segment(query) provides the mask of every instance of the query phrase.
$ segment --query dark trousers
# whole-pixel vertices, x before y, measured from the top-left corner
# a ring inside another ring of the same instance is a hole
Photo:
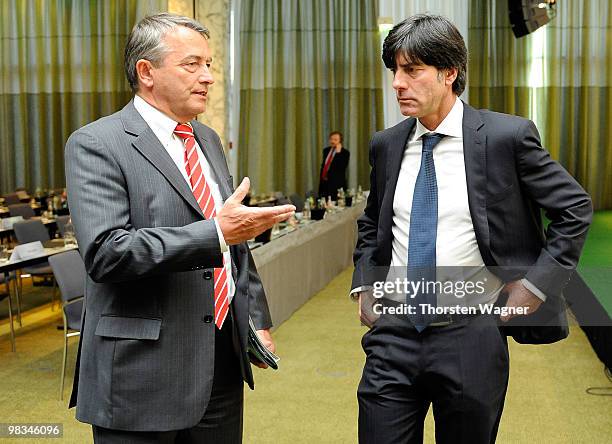
[[[198,444],[202,443],[229,444],[238,444],[242,442],[243,396],[243,384],[238,359],[233,350],[231,317],[228,317],[221,331],[216,329],[215,342],[215,361],[213,385],[211,397],[204,416],[197,425],[191,428],[182,430],[162,432],[138,432],[107,429],[93,425],[93,435],[95,444]]]
[[[477,444],[494,443],[501,417],[508,380],[509,361],[506,337],[500,333],[494,317],[481,315],[441,327],[429,327],[420,334],[404,320],[383,315],[361,341],[367,357],[358,391],[359,413],[359,443],[364,444],[403,444],[422,443],[424,420],[431,403],[433,407],[436,443]]]

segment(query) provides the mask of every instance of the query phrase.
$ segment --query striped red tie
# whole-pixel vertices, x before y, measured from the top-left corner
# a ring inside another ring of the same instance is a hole
[[[333,147],[330,147],[330,150],[326,159],[323,170],[322,169],[321,179],[323,180],[327,180],[327,175],[333,159],[337,150]]]
[[[204,176],[200,163],[192,127],[188,124],[178,124],[175,129],[174,134],[182,139],[185,149],[185,167],[191,186],[192,191],[206,219],[210,219],[216,216],[215,204],[213,196]],[[225,268],[214,268],[215,323],[220,330],[227,316],[229,309],[229,290],[227,273]]]

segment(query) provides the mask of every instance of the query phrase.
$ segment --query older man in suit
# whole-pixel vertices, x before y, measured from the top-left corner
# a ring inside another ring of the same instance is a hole
[[[208,89],[213,82],[207,29],[192,19],[167,13],[144,18],[130,33],[125,52],[125,71],[136,97],[120,111],[77,130],[67,142],[65,158],[70,209],[87,271],[85,310],[72,403],[76,402],[78,420],[92,424],[96,443],[242,442],[243,381],[254,387],[247,351],[248,320],[250,315],[268,347],[274,348],[269,331],[271,321],[265,295],[245,241],[291,215],[295,207],[249,208],[240,205],[250,185],[246,178],[234,193],[220,140],[215,131],[193,119],[206,109]]]
[[[383,61],[394,74],[393,85],[402,114],[411,118],[374,135],[370,143],[371,189],[364,214],[358,221],[359,235],[354,257],[353,296],[359,295],[362,320],[373,325],[361,341],[367,356],[359,389],[359,439],[361,443],[415,443],[423,441],[423,421],[432,403],[437,443],[490,443],[495,441],[508,381],[508,354],[506,336],[499,330],[496,317],[477,310],[438,311],[448,301],[440,297],[439,290],[422,290],[391,295],[373,303],[368,288],[400,271],[409,282],[435,282],[442,267],[471,268],[470,274],[485,284],[473,308],[495,304],[527,313],[512,319],[520,324],[510,332],[521,342],[553,342],[566,336],[561,300],[563,290],[576,267],[593,211],[589,196],[567,172],[541,147],[537,130],[530,120],[471,107],[457,98],[465,88],[467,53],[462,36],[453,24],[441,16],[416,15],[396,25],[384,41]],[[551,222],[544,231],[539,210],[543,209]],[[501,319],[507,322],[513,315],[506,312]]]

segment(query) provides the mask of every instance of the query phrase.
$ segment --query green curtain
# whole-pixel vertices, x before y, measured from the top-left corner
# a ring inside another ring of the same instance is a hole
[[[303,192],[317,188],[323,147],[327,144],[328,133],[333,130],[344,132],[344,145],[351,153],[349,172],[349,186],[368,185],[368,142],[373,133],[383,127],[383,100],[380,40],[377,27],[378,1],[358,2],[347,0],[255,0],[241,2],[239,37],[240,41],[240,83],[238,162],[240,177],[248,175],[257,191]]]
[[[509,21],[507,2],[491,0],[471,0],[470,5],[468,23],[468,47],[469,51],[468,70],[468,85],[469,101],[472,106],[493,109],[497,111],[529,117],[532,97],[528,82],[529,78],[529,57],[531,50],[531,35],[521,39],[514,38]]]
[[[551,152],[577,179],[590,192],[596,209],[612,209],[612,7],[609,0],[591,0],[587,1],[558,1],[558,16],[546,26],[545,65],[545,84],[539,100],[544,106],[541,115],[542,136]]]
[[[135,23],[147,13],[166,10],[167,0],[90,0],[3,0],[0,5],[0,192],[12,192],[17,187],[25,187],[33,192],[35,188],[59,188],[65,185],[63,155],[64,145],[70,133],[85,124],[119,109],[130,99],[131,94],[123,72],[123,50],[127,36]]]
[[[468,46],[470,54],[468,71],[469,101],[475,107],[492,109],[496,111],[520,115],[534,120],[540,131],[543,145],[582,185],[590,194],[596,209],[612,209],[612,127],[611,123],[612,99],[611,89],[612,77],[612,8],[607,0],[571,1],[557,1],[557,15],[547,25],[534,33],[516,40],[512,33],[508,16],[507,3],[490,0],[470,0]]]

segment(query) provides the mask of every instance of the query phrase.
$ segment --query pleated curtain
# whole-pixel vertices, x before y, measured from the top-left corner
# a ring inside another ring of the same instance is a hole
[[[120,109],[132,96],[123,71],[123,52],[127,36],[136,22],[146,14],[166,10],[168,0],[100,0],[96,1],[66,0],[41,1],[37,0],[2,0],[0,7],[0,192],[7,193],[18,187],[25,187],[32,192],[37,188],[57,188],[65,185],[63,155],[64,145],[69,135],[80,126]]]
[[[355,187],[360,184],[367,188],[369,174],[368,142],[373,133],[384,126],[383,109],[381,42],[377,24],[378,1],[322,0],[303,1],[293,0],[256,0],[241,2],[239,38],[240,76],[240,106],[238,148],[239,176],[250,176],[257,191],[303,192],[317,188],[323,147],[327,145],[328,133],[335,129],[344,133],[344,145],[351,153],[348,177],[350,186]]]
[[[469,101],[472,106],[523,116],[534,120],[540,131],[543,145],[581,184],[590,194],[596,209],[612,209],[612,65],[612,7],[607,0],[559,1],[555,18],[533,34],[517,39],[512,33],[508,16],[507,2],[489,0],[470,0],[468,32],[470,55],[468,71]]]

